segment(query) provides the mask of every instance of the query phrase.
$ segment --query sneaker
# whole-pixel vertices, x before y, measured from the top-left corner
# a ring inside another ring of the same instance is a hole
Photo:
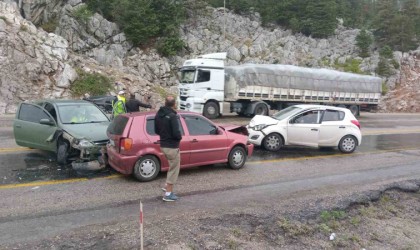
[[[166,196],[167,195],[163,196],[163,201],[174,201],[178,200],[178,197],[172,192],[171,194]]]

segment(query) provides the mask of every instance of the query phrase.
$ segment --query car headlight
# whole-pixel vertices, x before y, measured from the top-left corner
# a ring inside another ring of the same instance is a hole
[[[89,148],[94,146],[93,143],[90,142],[90,141],[83,139],[79,141],[78,146],[81,148]]]
[[[263,124],[258,124],[259,125],[256,125],[252,128],[255,129],[253,130],[260,131],[267,127],[269,125]]]

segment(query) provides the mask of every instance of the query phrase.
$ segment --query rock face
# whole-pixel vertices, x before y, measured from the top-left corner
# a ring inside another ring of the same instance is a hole
[[[114,94],[119,88],[125,88],[140,95],[140,99],[152,96],[152,106],[162,103],[162,94],[166,91],[175,91],[177,70],[185,60],[205,53],[228,52],[227,66],[245,63],[262,63],[289,64],[310,67],[323,67],[332,68],[351,59],[359,59],[361,71],[374,73],[379,60],[379,55],[375,50],[370,58],[359,58],[355,40],[360,30],[350,30],[339,26],[334,35],[326,39],[316,39],[298,34],[293,35],[290,31],[274,25],[268,28],[262,28],[260,18],[257,13],[246,16],[239,16],[227,11],[225,15],[223,9],[207,8],[199,12],[194,12],[181,28],[181,34],[186,46],[179,56],[168,58],[160,57],[155,49],[145,49],[133,48],[117,25],[105,19],[97,13],[84,18],[78,17],[77,11],[85,6],[82,0],[3,0],[0,4],[0,113],[15,111],[17,101],[44,98],[62,98],[71,96],[69,88],[77,76],[75,68],[102,73],[119,83],[109,94]],[[417,112],[419,103],[416,98],[419,88],[419,73],[418,52],[408,53],[396,53],[394,55],[396,61],[401,62],[401,70],[395,70],[394,75],[385,80],[390,90],[381,105],[382,111],[400,111]],[[54,34],[36,28],[33,23],[38,25],[48,22],[52,17],[59,21]],[[389,105],[400,97],[405,97],[397,106]]]
[[[386,112],[420,112],[420,50],[416,50],[409,53],[402,54],[401,59],[401,66],[400,79],[397,79],[395,87],[383,98],[381,105],[382,110]]]
[[[18,9],[15,3],[11,4],[0,2],[0,45],[0,94],[2,98],[0,100],[0,113],[9,113],[15,111],[17,102],[31,99],[48,98],[59,98],[69,96],[68,86],[76,79],[77,75],[73,68],[65,62],[68,60],[68,44],[66,40],[59,36],[39,30],[30,22],[21,17]]]

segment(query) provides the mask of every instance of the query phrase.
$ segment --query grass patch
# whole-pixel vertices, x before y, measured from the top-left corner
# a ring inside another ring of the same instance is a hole
[[[43,29],[43,30],[49,33],[54,33],[56,28],[58,27],[58,22],[57,18],[53,18],[55,19],[52,19],[45,23],[39,26]]]
[[[153,89],[154,92],[158,94],[163,98],[164,98],[170,94],[167,90],[160,86],[155,86]]]
[[[233,230],[232,228],[232,234],[236,237],[240,237],[242,235],[242,231],[238,228],[234,228]]]
[[[21,25],[20,27],[20,31],[24,32],[28,32],[28,27],[25,25]]]
[[[321,220],[324,222],[328,222],[332,220],[337,220],[344,219],[347,215],[345,211],[339,210],[334,210],[330,211],[322,211],[320,215]]]
[[[313,233],[313,229],[309,226],[305,224],[303,224],[297,221],[293,222],[292,222],[284,218],[279,221],[278,222],[279,227],[283,230],[286,236],[290,237],[295,238],[299,236],[303,236],[308,235]]]
[[[107,94],[112,87],[112,79],[108,78],[108,77],[98,73],[87,73],[82,70],[78,69],[76,70],[79,76],[79,78],[71,85],[70,90],[74,96],[80,96],[86,93],[92,96],[99,95],[103,95]]]

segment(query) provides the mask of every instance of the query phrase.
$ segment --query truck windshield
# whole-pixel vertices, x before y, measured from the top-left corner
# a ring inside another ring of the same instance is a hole
[[[181,73],[180,78],[180,83],[187,83],[189,84],[194,83],[195,73],[197,71],[193,70],[183,70],[179,73]]]
[[[271,117],[280,121],[288,117],[301,111],[303,109],[295,106],[291,106],[278,112],[272,115]]]

